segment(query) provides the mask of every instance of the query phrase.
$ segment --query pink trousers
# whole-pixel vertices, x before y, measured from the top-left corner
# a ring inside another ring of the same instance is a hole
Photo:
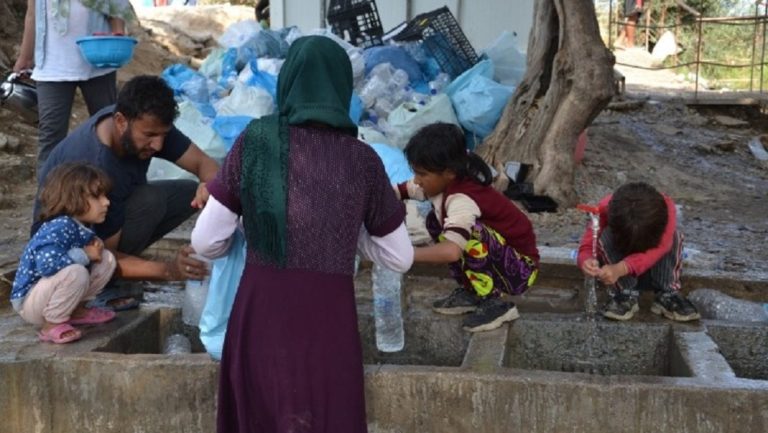
[[[63,323],[69,320],[72,313],[80,303],[93,299],[101,292],[112,276],[116,267],[116,259],[110,251],[103,249],[101,262],[91,264],[90,272],[85,266],[77,264],[69,265],[50,277],[44,277],[35,284],[27,295],[21,307],[19,313],[24,320],[32,324],[40,326],[45,322],[54,323]]]

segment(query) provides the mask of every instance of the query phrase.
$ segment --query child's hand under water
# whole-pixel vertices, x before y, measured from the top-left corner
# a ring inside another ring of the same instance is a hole
[[[587,276],[596,277],[600,274],[600,268],[598,260],[593,258],[591,258],[584,261],[581,269],[583,273]]]
[[[608,285],[614,285],[618,279],[628,274],[628,270],[626,266],[623,261],[613,264],[603,266],[599,271],[597,277],[603,284]]]

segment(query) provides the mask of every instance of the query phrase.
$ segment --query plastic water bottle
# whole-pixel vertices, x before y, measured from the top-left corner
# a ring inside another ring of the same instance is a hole
[[[429,82],[430,94],[435,95],[442,92],[451,82],[450,76],[447,74],[442,72],[436,76],[434,80]]]
[[[191,353],[191,343],[189,339],[185,336],[181,334],[173,334],[167,338],[164,347],[163,353],[169,355],[180,355],[187,354]]]
[[[401,304],[401,286],[402,274],[388,269],[378,264],[374,264],[372,273],[376,338],[377,349],[383,352],[396,352],[402,350],[404,346],[404,335]]]
[[[205,304],[207,296],[210,280],[211,263],[209,259],[195,254],[190,254],[191,257],[205,263],[208,270],[208,273],[203,280],[187,280],[185,287],[185,294],[182,309],[182,319],[185,324],[192,326],[198,326],[203,308]]]

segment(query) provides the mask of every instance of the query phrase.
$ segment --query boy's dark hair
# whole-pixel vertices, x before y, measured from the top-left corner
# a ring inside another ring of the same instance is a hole
[[[81,162],[79,163],[65,163],[54,168],[47,176],[43,184],[39,197],[41,208],[39,220],[45,221],[57,216],[64,215],[73,216],[80,215],[88,211],[89,207],[87,199],[92,196],[97,197],[110,191],[112,182],[105,172],[91,164]]]
[[[613,240],[619,252],[625,256],[631,254],[648,250],[658,245],[668,222],[668,211],[665,199],[655,188],[643,182],[625,183],[614,192],[609,203],[608,214],[608,226],[613,236]]]
[[[118,94],[115,111],[123,114],[129,121],[137,119],[144,115],[152,115],[166,125],[171,125],[177,114],[177,104],[174,98],[174,92],[161,77],[146,75],[141,75],[133,78],[124,85]]]
[[[492,180],[492,175],[489,167],[479,156],[466,150],[463,131],[457,125],[437,122],[423,127],[410,139],[404,150],[407,159],[411,167],[417,167],[427,171],[437,173],[449,170],[455,173],[459,179],[470,177],[483,185],[489,185]]]

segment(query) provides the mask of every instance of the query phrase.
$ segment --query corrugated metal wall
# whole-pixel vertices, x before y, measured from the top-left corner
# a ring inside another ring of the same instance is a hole
[[[488,46],[505,30],[517,33],[519,42],[519,48],[525,51],[533,17],[533,0],[378,0],[377,5],[382,23],[385,32],[416,15],[442,7],[448,6],[461,25],[464,32],[476,50],[481,51]],[[305,32],[325,26],[325,11],[331,0],[272,0],[270,5],[272,28],[278,28],[295,25]]]

